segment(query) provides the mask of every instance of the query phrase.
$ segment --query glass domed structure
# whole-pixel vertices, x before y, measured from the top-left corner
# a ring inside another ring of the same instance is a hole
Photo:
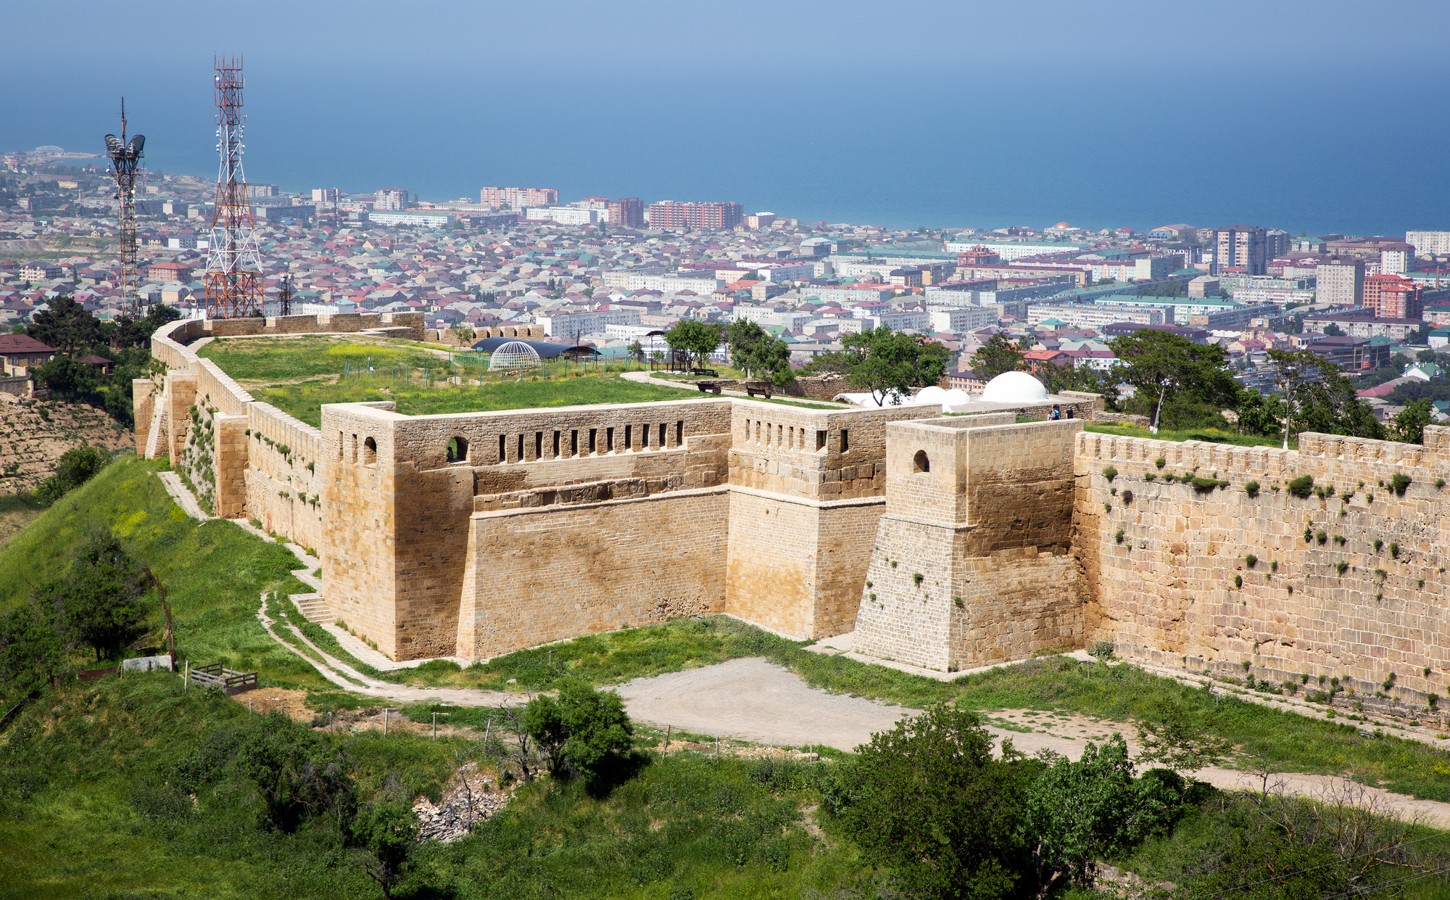
[[[498,347],[492,351],[489,362],[489,371],[504,374],[512,374],[538,370],[541,366],[540,356],[535,348],[521,341],[510,341]]]

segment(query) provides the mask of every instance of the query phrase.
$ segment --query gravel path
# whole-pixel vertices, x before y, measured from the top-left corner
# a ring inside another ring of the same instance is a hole
[[[631,681],[617,687],[631,717],[663,727],[667,725],[692,733],[733,738],[777,746],[822,745],[848,751],[869,740],[872,733],[890,729],[901,717],[917,712],[909,708],[813,689],[791,671],[761,658],[749,658]]]

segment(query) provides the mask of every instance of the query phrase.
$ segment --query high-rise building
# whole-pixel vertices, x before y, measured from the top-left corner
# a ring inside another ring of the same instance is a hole
[[[1450,255],[1450,231],[1406,231],[1405,242],[1414,246],[1417,254],[1423,257]]]
[[[1292,247],[1292,237],[1288,232],[1281,229],[1270,229],[1265,232],[1265,255],[1267,260],[1272,260],[1287,255]]]
[[[641,228],[645,226],[645,210],[641,199],[634,197],[628,197],[609,201],[607,205],[607,220],[608,224],[634,228]]]
[[[406,209],[409,204],[409,192],[401,188],[392,187],[379,189],[375,192],[374,209],[380,211],[400,211]]]
[[[323,204],[335,204],[339,202],[340,198],[340,193],[338,188],[313,188],[311,191],[311,198],[314,203]]]
[[[1238,271],[1250,275],[1266,275],[1267,251],[1267,233],[1262,227],[1239,224],[1215,230],[1215,256],[1211,274],[1221,274],[1228,270]]]
[[[743,208],[738,202],[689,202],[661,201],[649,205],[647,216],[650,227],[672,229],[690,228],[704,230],[729,230],[741,225],[743,218]]]
[[[1408,319],[1420,319],[1423,312],[1422,287],[1413,280],[1397,274],[1386,273],[1366,277],[1364,284],[1364,306],[1373,310],[1375,318]]]
[[[558,190],[549,188],[508,187],[483,187],[480,191],[480,204],[488,208],[518,210],[530,207],[553,206],[558,205]]]
[[[1394,243],[1382,245],[1380,252],[1379,273],[1403,274],[1410,271],[1412,262],[1415,256],[1415,248],[1408,243]]]
[[[1336,258],[1319,264],[1315,269],[1316,283],[1316,301],[1342,306],[1359,306],[1364,304],[1365,266],[1361,259]]]

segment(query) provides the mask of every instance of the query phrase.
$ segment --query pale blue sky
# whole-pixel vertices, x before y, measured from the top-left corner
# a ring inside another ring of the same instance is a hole
[[[295,189],[330,182],[355,191],[398,182],[439,200],[497,182],[544,182],[574,193],[734,196],[750,205],[798,206],[823,215],[851,215],[844,193],[893,198],[927,218],[1030,215],[1145,217],[1182,209],[1179,218],[1220,215],[1224,179],[1237,178],[1243,195],[1284,206],[1288,220],[1314,191],[1323,211],[1300,219],[1311,228],[1391,199],[1397,208],[1450,192],[1443,166],[1406,166],[1403,158],[1442,159],[1450,152],[1444,97],[1450,85],[1450,2],[1150,2],[1127,0],[1008,2],[556,2],[552,3],[176,2],[137,3],[129,36],[119,31],[115,3],[10,3],[0,16],[0,149],[23,149],[47,142],[85,150],[115,126],[117,97],[127,94],[133,129],[147,133],[149,166],[179,171],[212,172],[211,64],[215,53],[246,56],[249,177]],[[943,187],[965,177],[972,187],[942,207]]]

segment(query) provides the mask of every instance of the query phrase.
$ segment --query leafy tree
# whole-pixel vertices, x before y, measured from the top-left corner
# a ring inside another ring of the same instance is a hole
[[[104,343],[103,331],[98,320],[70,296],[58,296],[48,301],[46,309],[32,315],[30,325],[26,328],[29,336],[49,345],[64,354],[73,355],[98,347]]]
[[[1040,365],[1035,374],[1051,394],[1066,391],[1079,391],[1102,395],[1110,408],[1116,408],[1119,401],[1118,384],[1120,380],[1118,368],[1103,370],[1088,366],[1075,366],[1071,364],[1047,364]]]
[[[789,359],[789,347],[785,342],[771,336],[756,323],[746,320],[737,320],[726,329],[725,337],[734,364],[752,377],[763,374],[779,385],[788,384],[792,377]]]
[[[1177,426],[1220,420],[1219,410],[1233,407],[1238,394],[1238,387],[1227,367],[1223,348],[1196,344],[1171,332],[1144,329],[1112,340],[1109,345],[1123,363],[1122,374],[1124,380],[1136,388],[1133,405],[1151,411],[1152,428],[1156,431],[1166,419]]]
[[[1285,443],[1290,433],[1306,431],[1382,439],[1384,431],[1367,404],[1358,398],[1354,385],[1335,365],[1307,350],[1295,351],[1269,350],[1268,355],[1270,363],[1275,369],[1275,384],[1286,404]]]
[[[721,330],[717,325],[694,319],[682,319],[664,335],[665,339],[672,350],[685,352],[688,363],[692,367],[699,364],[718,348],[721,340]]]
[[[142,600],[152,580],[115,536],[106,531],[90,535],[77,549],[75,561],[62,577],[41,591],[42,602],[54,610],[62,631],[74,644],[92,647],[97,660],[118,656],[122,650],[145,633],[146,608]]]
[[[64,650],[59,634],[46,610],[35,604],[25,604],[12,609],[0,619],[0,687],[6,696],[25,694],[48,681],[53,675],[58,673],[64,662]]]
[[[1031,346],[1032,340],[1030,336],[1023,338],[1020,342],[1015,342],[1005,334],[1000,332],[991,336],[972,356],[970,360],[971,369],[978,377],[987,380],[1009,371],[1026,371],[1027,367],[1024,352]]]
[[[1326,336],[1335,337],[1339,337],[1344,336],[1344,332],[1341,327],[1332,322],[1325,326],[1322,333]]]
[[[417,822],[412,810],[407,804],[399,802],[383,802],[366,807],[357,817],[353,827],[353,839],[365,854],[364,867],[370,877],[377,882],[387,900],[392,900],[395,890],[411,868],[418,839]]]
[[[1177,708],[1170,708],[1158,720],[1140,722],[1142,749],[1138,758],[1142,761],[1159,764],[1179,776],[1188,777],[1200,769],[1215,765],[1223,760],[1232,748],[1231,743],[1207,733],[1191,722],[1186,712]]]
[[[870,391],[877,406],[884,406],[892,392],[904,395],[913,387],[937,384],[945,374],[949,351],[942,345],[883,326],[875,329],[867,329],[843,338],[845,372],[849,384]]]
[[[159,327],[180,318],[180,312],[173,307],[153,303],[148,309],[146,315],[138,318],[123,316],[118,319],[112,339],[113,345],[118,348],[145,348],[149,350],[149,343],[152,336]]]
[[[1035,779],[1027,793],[1027,832],[1035,842],[1033,849],[1039,896],[1046,896],[1063,877],[1083,885],[1088,884],[1098,859],[1131,848],[1149,834],[1170,825],[1181,805],[1180,795],[1158,778],[1136,780],[1125,740],[1116,733],[1100,747],[1090,742],[1077,763],[1061,757]]]
[[[99,384],[99,377],[94,367],[78,362],[74,357],[67,355],[57,355],[51,360],[32,369],[31,374],[38,385],[63,398],[73,399],[94,393]]]
[[[1005,762],[991,758],[992,740],[973,711],[939,705],[924,714],[898,723],[891,731],[876,734],[851,760],[842,763],[835,782],[827,792],[826,803],[867,856],[887,863],[897,872],[903,895],[930,897],[1000,897],[1020,895],[1028,861],[1022,834],[1020,811],[1024,808],[1026,767],[1021,761]]]
[[[322,738],[278,711],[249,719],[237,750],[236,761],[239,773],[255,787],[263,805],[264,818],[268,826],[284,833],[294,832],[307,819],[332,812],[343,833],[349,833],[355,814],[355,798],[352,781],[346,770],[344,757],[330,749]]]
[[[602,765],[608,757],[628,751],[632,740],[632,727],[619,695],[612,691],[598,691],[583,681],[572,679],[561,684],[556,698],[544,695],[533,698],[523,712],[523,728],[546,756],[551,773],[557,776],[577,775],[592,783],[599,779]]]
[[[646,357],[645,352],[640,342],[637,340],[630,343],[627,347],[627,353],[629,358],[637,362],[644,362]]]
[[[1395,440],[1407,443],[1423,444],[1424,428],[1431,422],[1432,402],[1428,399],[1422,399],[1411,402],[1393,418],[1393,436]]]
[[[88,481],[103,469],[109,461],[107,454],[100,448],[88,445],[70,449],[61,455],[56,473],[44,481],[36,490],[36,499],[47,505],[52,504],[65,494]]]
[[[1281,398],[1272,394],[1266,395],[1256,390],[1244,390],[1241,395],[1236,410],[1238,417],[1237,427],[1240,433],[1254,435],[1266,436],[1280,433],[1284,422],[1284,404]]]

